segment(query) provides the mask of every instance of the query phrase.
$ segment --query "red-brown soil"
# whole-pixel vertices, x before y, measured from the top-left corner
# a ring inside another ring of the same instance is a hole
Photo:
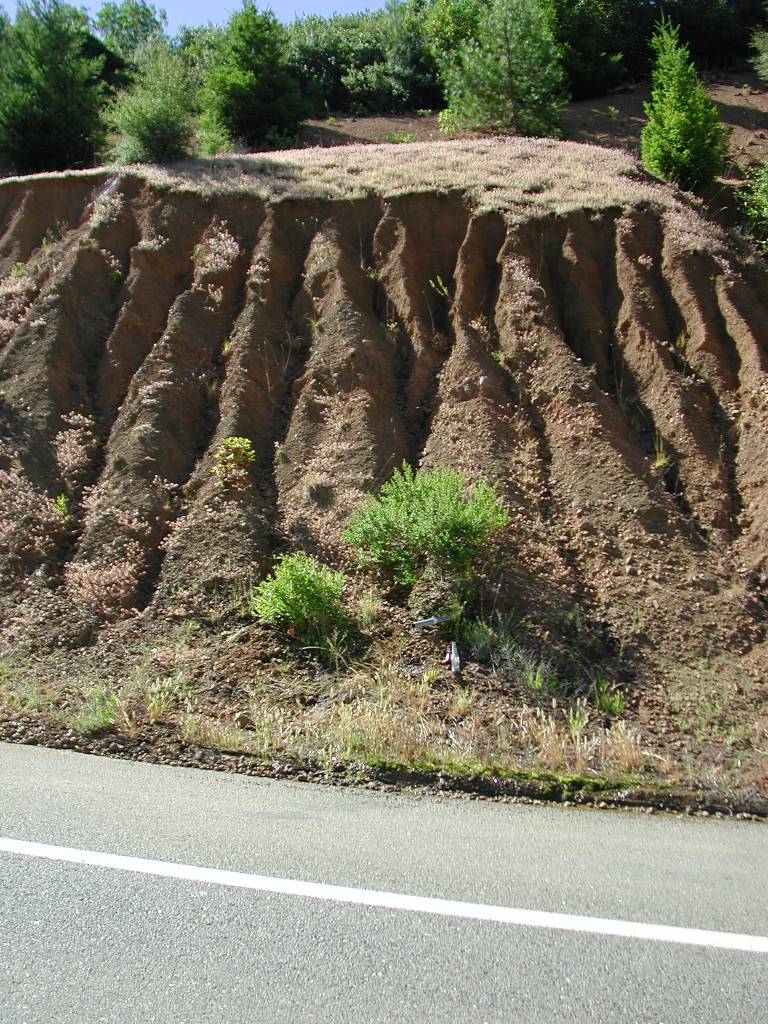
[[[448,462],[470,477],[495,481],[513,520],[483,566],[479,601],[524,617],[529,646],[558,661],[576,652],[588,669],[619,683],[631,698],[628,716],[650,751],[676,777],[741,793],[743,802],[768,792],[768,469],[768,270],[743,243],[705,222],[690,200],[645,180],[629,160],[592,147],[528,142],[346,149],[331,162],[319,151],[197,165],[172,175],[98,172],[7,181],[0,185],[0,462],[5,488],[1,644],[6,656],[74,676],[125,673],[142,645],[160,645],[174,621],[204,623],[204,675],[223,711],[237,690],[285,652],[285,641],[259,626],[238,637],[234,610],[246,581],[263,577],[276,551],[299,546],[355,573],[339,535],[353,510],[404,460],[424,467]],[[439,640],[411,640],[402,599],[393,591],[373,639],[385,657],[425,667],[440,649]],[[250,438],[257,456],[244,486],[227,489],[211,472],[217,444],[232,434]],[[70,516],[50,516],[50,500],[64,493]]]

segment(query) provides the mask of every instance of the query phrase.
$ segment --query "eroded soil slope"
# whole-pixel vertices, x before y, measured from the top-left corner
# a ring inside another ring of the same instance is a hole
[[[201,615],[213,601],[235,604],[239,587],[266,574],[276,551],[295,545],[351,567],[339,536],[351,513],[404,459],[415,465],[451,464],[472,477],[496,481],[513,519],[484,570],[484,605],[524,614],[536,649],[557,658],[579,643],[594,666],[632,693],[630,715],[664,756],[727,757],[735,743],[740,753],[738,786],[766,787],[768,552],[768,277],[764,263],[701,219],[689,201],[645,180],[627,156],[590,147],[528,140],[297,152],[183,168],[176,173],[100,172],[5,181],[0,187],[0,548],[4,592],[3,644],[14,651],[117,643],[121,628],[149,638],[168,618]],[[227,489],[211,472],[215,447],[231,434],[250,438],[257,456],[246,486]],[[671,706],[672,696],[693,714],[716,684],[720,704],[698,741]],[[207,667],[233,687],[249,664],[219,652],[228,668]]]

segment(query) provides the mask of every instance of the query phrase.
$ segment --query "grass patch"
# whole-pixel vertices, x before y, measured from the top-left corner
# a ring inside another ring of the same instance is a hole
[[[118,696],[115,692],[104,690],[98,687],[92,687],[84,696],[80,708],[71,719],[71,727],[77,732],[83,735],[91,735],[109,731],[115,723],[119,708]]]

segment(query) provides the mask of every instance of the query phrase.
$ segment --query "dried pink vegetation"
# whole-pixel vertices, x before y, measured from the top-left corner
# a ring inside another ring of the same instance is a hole
[[[19,572],[32,567],[52,554],[63,536],[65,522],[49,497],[34,486],[16,465],[11,464],[9,468],[0,470],[0,552],[7,567],[13,572]]]
[[[55,436],[53,443],[56,458],[62,477],[71,493],[74,493],[82,486],[99,445],[94,433],[94,421],[78,413],[72,413],[61,417],[66,427]]]

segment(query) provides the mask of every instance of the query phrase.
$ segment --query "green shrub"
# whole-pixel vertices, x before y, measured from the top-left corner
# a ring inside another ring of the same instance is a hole
[[[203,93],[203,109],[215,117],[229,137],[242,139],[246,144],[259,144],[274,134],[284,136],[296,132],[306,109],[296,82],[289,74],[286,63],[286,33],[276,18],[270,11],[259,11],[250,0],[246,0],[242,9],[232,16],[225,29]]]
[[[136,77],[130,87],[116,96],[108,111],[108,123],[121,136],[113,148],[113,155],[118,162],[164,162],[182,159],[187,156],[194,99],[194,94],[186,66],[175,51],[160,37],[140,47],[134,56],[137,67]]]
[[[226,484],[241,483],[247,476],[247,472],[256,457],[251,441],[243,437],[232,436],[224,439],[218,446],[214,454],[214,464],[211,472]]]
[[[751,172],[748,182],[738,195],[746,220],[746,231],[749,238],[768,255],[768,161]]]
[[[561,50],[563,67],[568,80],[570,93],[575,100],[602,95],[626,78],[626,74],[617,22],[617,17],[627,5],[625,0],[546,0],[552,14],[552,29]],[[631,22],[637,30],[637,20]]]
[[[680,42],[679,29],[666,20],[661,20],[653,42],[657,57],[652,76],[651,102],[644,105],[648,121],[641,134],[641,146],[643,163],[647,171],[660,179],[677,183],[681,187],[689,190],[703,187],[710,183],[723,168],[727,149],[727,134],[720,122],[716,106],[706,93],[691,62],[688,47]]]
[[[423,15],[426,44],[430,51],[437,66],[443,74],[456,64],[458,55],[463,45],[476,38],[481,17],[488,5],[488,0],[430,0],[425,6]]]
[[[0,47],[0,154],[10,160],[19,172],[25,173],[89,165],[102,138],[101,109],[103,90],[99,77],[104,63],[103,58],[91,59],[84,56],[88,38],[86,17],[80,10],[55,0],[29,0],[19,4],[14,24],[4,30]]]
[[[408,109],[431,108],[440,107],[443,102],[443,91],[439,76],[438,65],[429,45],[425,17],[430,5],[424,0],[390,0],[383,15],[383,35],[386,64],[406,97],[405,104]]]
[[[311,112],[317,114],[332,110],[348,110],[350,106],[350,95],[342,80],[348,73],[386,60],[386,48],[383,29],[384,25],[382,12],[368,12],[359,14],[335,15],[327,19],[314,15],[294,21],[288,26],[286,60],[289,73],[298,84]]]
[[[339,600],[345,586],[345,577],[303,553],[282,556],[270,576],[257,587],[251,599],[251,611],[263,622],[278,625],[292,630],[305,642],[322,644],[334,636],[344,632],[347,622],[346,612]]]
[[[408,99],[407,93],[389,65],[383,62],[379,62],[357,69],[350,69],[341,80],[348,92],[351,111],[357,113],[373,113],[378,114],[402,110]]]
[[[561,131],[561,116],[565,101],[565,82],[559,51],[552,32],[549,11],[542,0],[493,0],[480,15],[476,36],[460,45],[455,66],[445,72],[450,109],[455,121],[467,128],[480,128],[504,133],[514,131],[526,135],[559,135]]]
[[[430,472],[416,473],[405,463],[382,488],[378,497],[371,497],[352,518],[343,536],[345,541],[356,550],[361,564],[379,566],[402,584],[414,584],[423,568],[466,576],[492,531],[508,525],[509,517],[498,501],[495,488],[482,481],[476,482],[467,492],[464,477],[449,467],[438,467]]]

